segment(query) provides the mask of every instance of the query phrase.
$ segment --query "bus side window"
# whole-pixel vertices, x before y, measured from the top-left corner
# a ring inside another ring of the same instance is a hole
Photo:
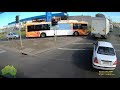
[[[73,29],[78,29],[78,24],[73,24]]]
[[[78,24],[78,29],[81,29],[81,24]]]
[[[28,28],[28,32],[33,31],[34,31],[34,25],[30,25],[32,26],[27,26]]]
[[[40,25],[35,25],[35,31],[39,31],[40,29]]]
[[[87,29],[87,24],[81,24],[81,28],[79,29],[85,29],[83,30]]]
[[[42,24],[42,26],[41,30],[50,30],[50,24]]]

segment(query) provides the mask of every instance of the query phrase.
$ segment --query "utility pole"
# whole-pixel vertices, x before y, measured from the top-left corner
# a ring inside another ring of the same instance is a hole
[[[58,20],[56,20],[55,16],[54,16],[51,21],[52,26],[54,30],[54,39],[56,43],[56,37],[57,32],[56,28],[57,30]]]
[[[17,24],[19,28],[20,40],[21,50],[23,46],[21,35],[20,24],[19,15],[17,15],[16,18],[16,24]]]

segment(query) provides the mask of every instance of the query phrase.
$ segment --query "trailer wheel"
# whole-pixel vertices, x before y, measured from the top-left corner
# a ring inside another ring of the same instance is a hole
[[[74,36],[78,36],[79,34],[76,30],[73,34]]]
[[[41,33],[40,37],[42,37],[42,38],[46,37],[46,34],[45,33]]]

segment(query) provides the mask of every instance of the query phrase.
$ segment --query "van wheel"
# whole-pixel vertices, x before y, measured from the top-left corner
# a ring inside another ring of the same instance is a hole
[[[47,36],[46,35],[45,33],[41,33],[41,37],[43,38]]]
[[[80,34],[78,32],[73,32],[75,33],[72,35],[77,36]]]

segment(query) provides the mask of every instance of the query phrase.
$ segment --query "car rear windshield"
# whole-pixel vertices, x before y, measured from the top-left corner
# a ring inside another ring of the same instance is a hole
[[[108,55],[115,55],[114,49],[109,47],[105,47],[99,46],[97,53],[99,54]]]

